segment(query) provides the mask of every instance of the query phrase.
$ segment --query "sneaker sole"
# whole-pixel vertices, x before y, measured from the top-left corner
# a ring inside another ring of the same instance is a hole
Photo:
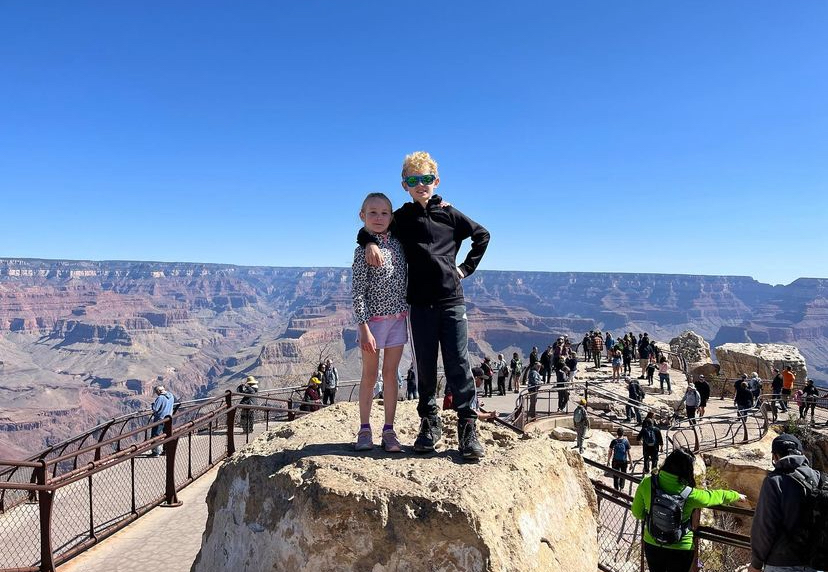
[[[374,445],[372,444],[370,445],[355,445],[354,450],[357,451],[369,451],[373,449]]]

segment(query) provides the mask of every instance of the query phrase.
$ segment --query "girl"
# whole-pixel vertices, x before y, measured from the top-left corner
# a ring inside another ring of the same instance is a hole
[[[670,365],[667,360],[666,356],[662,356],[659,362],[659,376],[661,392],[663,395],[664,391],[664,384],[666,381],[668,393],[672,394],[671,387],[671,383],[669,371],[670,369]]]
[[[631,509],[633,515],[636,519],[645,521],[644,532],[644,551],[650,572],[688,572],[692,564],[694,552],[693,547],[693,532],[689,528],[689,520],[694,509],[732,503],[738,500],[745,500],[745,496],[733,490],[707,490],[696,487],[693,468],[694,460],[692,453],[685,449],[675,449],[666,459],[660,470],[644,477],[636,490]],[[654,527],[659,520],[652,518],[653,499],[656,495],[655,489],[674,495],[684,492],[686,497],[681,513],[682,525],[676,542],[664,544],[659,542],[653,537]],[[658,487],[652,487],[655,481]]]
[[[401,452],[401,447],[393,427],[398,392],[397,379],[397,370],[404,346],[408,340],[407,327],[408,306],[405,300],[407,274],[405,257],[400,242],[388,232],[393,210],[390,200],[382,193],[369,193],[363,202],[359,215],[366,231],[374,236],[384,260],[381,267],[372,267],[365,262],[365,247],[356,247],[352,269],[352,289],[353,307],[358,325],[358,339],[362,353],[362,371],[359,396],[360,426],[355,447],[359,451],[373,449],[373,434],[369,423],[374,383],[379,374],[379,350],[384,350],[382,372],[385,419],[380,443],[386,452]]]

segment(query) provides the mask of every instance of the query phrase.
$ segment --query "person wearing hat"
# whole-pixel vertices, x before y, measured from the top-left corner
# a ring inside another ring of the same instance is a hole
[[[321,381],[317,375],[313,375],[309,381],[303,396],[303,402],[299,409],[303,411],[318,411],[321,407],[321,392],[320,394]]]
[[[803,454],[803,448],[799,439],[794,435],[783,433],[772,441],[772,463],[775,469],[768,474],[762,484],[751,528],[751,559],[749,571],[783,572],[790,571],[815,572],[808,564],[809,548],[808,531],[803,529],[802,511],[807,509],[806,491],[797,479],[804,478],[819,483],[820,473],[811,468],[807,459]]]
[[[590,426],[589,417],[586,407],[587,401],[585,398],[581,398],[573,413],[573,422],[576,433],[576,445],[572,448],[577,448],[582,455],[583,452],[583,443],[586,433]]]
[[[244,382],[239,385],[236,389],[237,393],[244,394],[239,403],[241,405],[255,405],[253,397],[258,391],[258,381],[252,376],[247,376]],[[239,417],[241,427],[245,433],[249,433],[253,431],[254,411],[246,408],[239,408],[240,413]]]
[[[152,405],[152,413],[150,423],[156,423],[173,414],[175,396],[162,385],[158,385],[153,389],[156,397]],[[161,434],[164,429],[164,425],[160,424],[154,426],[151,431],[151,437],[155,437]],[[162,451],[162,445],[155,446],[149,456],[156,457],[160,455]]]

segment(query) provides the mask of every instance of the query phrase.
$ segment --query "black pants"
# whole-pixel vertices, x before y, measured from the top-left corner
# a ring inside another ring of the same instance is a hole
[[[693,561],[693,550],[679,550],[660,547],[644,542],[644,549],[645,555],[650,572],[689,572],[691,566]]]
[[[410,311],[409,318],[411,327],[416,365],[419,396],[418,413],[421,418],[435,416],[440,412],[436,399],[438,348],[442,354],[446,385],[453,397],[453,404],[459,419],[476,419],[477,415],[472,406],[476,391],[469,360],[468,351],[466,307],[462,305],[443,308],[435,306],[424,306],[412,305]]]
[[[506,377],[498,377],[497,382],[497,389],[498,395],[505,395],[506,393]]]
[[[644,473],[646,474],[650,472],[651,468],[653,469],[657,468],[659,453],[658,445],[650,446],[644,445],[642,448],[642,453],[644,465]]]
[[[334,403],[335,399],[336,392],[336,388],[329,389],[323,389],[323,393],[322,400],[323,405],[332,404]]]
[[[416,399],[418,398],[416,382],[407,382],[407,388],[406,399]]]
[[[612,468],[620,472],[625,473],[627,472],[628,463],[625,461],[621,461],[613,459],[612,462]],[[613,485],[616,490],[622,490],[625,482],[625,478],[613,475]]]
[[[697,407],[695,406],[687,406],[686,404],[687,419],[688,418],[690,424],[696,424],[697,422],[695,418],[696,414],[696,411]]]
[[[491,377],[487,377],[485,378],[484,379],[484,397],[491,397],[492,395],[492,379]]]
[[[594,364],[596,368],[600,368],[601,360],[601,351],[593,351]]]

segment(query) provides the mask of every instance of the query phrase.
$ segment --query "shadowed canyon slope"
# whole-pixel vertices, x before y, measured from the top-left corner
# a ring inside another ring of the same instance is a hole
[[[342,378],[355,378],[360,371],[350,308],[350,270],[341,268],[278,268],[204,264],[105,261],[101,262],[0,259],[0,457],[26,455],[96,422],[149,404],[150,386],[162,380],[179,398],[191,398],[234,387],[245,374],[257,375],[264,389],[301,383],[320,356],[330,354],[337,360]],[[524,353],[561,332],[580,338],[584,331],[596,326],[613,331],[647,331],[664,341],[690,328],[717,345],[728,342],[783,342],[799,346],[815,379],[828,379],[828,279],[800,279],[787,286],[770,286],[745,277],[599,273],[558,273],[478,271],[463,282],[469,304],[470,351],[477,354],[521,349]]]

